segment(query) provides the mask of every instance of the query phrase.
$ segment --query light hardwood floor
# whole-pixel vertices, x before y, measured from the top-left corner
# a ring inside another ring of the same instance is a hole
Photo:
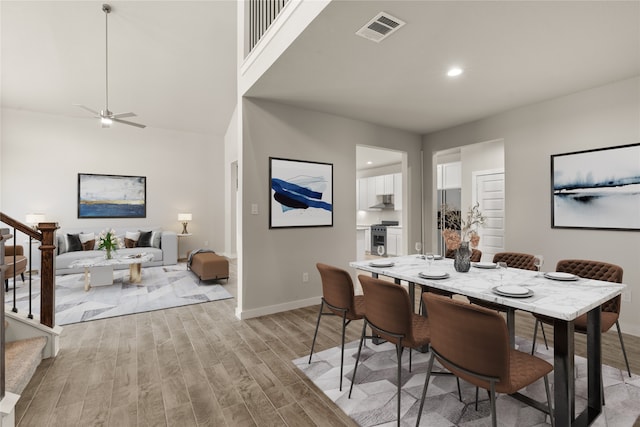
[[[291,363],[292,359],[308,355],[316,323],[317,306],[241,321],[235,317],[235,299],[226,300],[65,326],[58,357],[44,361],[23,393],[16,410],[16,422],[18,426],[218,426],[351,426],[356,425]],[[340,319],[324,315],[316,346],[317,351],[340,345]],[[616,333],[612,330],[603,337],[603,362],[624,369]],[[625,341],[633,373],[640,373],[640,338],[626,335]],[[518,313],[517,334],[530,338],[533,328],[531,316]],[[355,322],[347,327],[347,342],[358,339],[362,323]],[[235,265],[231,265],[232,276],[226,288],[235,295]],[[583,336],[575,343],[579,353],[584,347]]]

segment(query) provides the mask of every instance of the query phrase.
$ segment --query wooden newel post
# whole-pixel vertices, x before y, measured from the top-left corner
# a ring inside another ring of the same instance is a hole
[[[42,234],[42,240],[40,248],[41,254],[41,305],[40,322],[49,327],[55,327],[55,253],[56,249],[55,232],[59,227],[57,223],[38,223],[38,229]]]

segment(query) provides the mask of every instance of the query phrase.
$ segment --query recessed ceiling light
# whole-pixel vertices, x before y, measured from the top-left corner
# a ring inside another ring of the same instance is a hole
[[[367,161],[367,165],[370,165],[374,163],[371,161]]]
[[[451,77],[455,77],[460,75],[463,73],[463,69],[462,69],[458,67],[451,67],[447,72],[447,76]]]

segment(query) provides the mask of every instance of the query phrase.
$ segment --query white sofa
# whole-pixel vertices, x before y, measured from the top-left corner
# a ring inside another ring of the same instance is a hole
[[[143,267],[169,265],[177,264],[178,253],[177,236],[175,232],[171,231],[162,231],[156,228],[152,229],[146,229],[143,227],[131,227],[129,228],[116,229],[116,235],[123,241],[127,231],[132,232],[136,232],[143,228],[146,231],[155,231],[160,234],[159,247],[143,247],[121,248],[116,251],[117,256],[136,254],[143,252],[148,253],[153,255],[153,259],[149,262],[141,264]],[[69,252],[62,249],[66,243],[60,240],[68,234],[80,234],[95,233],[97,247],[98,234],[103,230],[84,230],[58,230],[57,234],[56,243],[57,248],[54,267],[56,275],[79,273],[85,272],[83,267],[70,268],[72,262],[82,259],[94,258],[104,256],[105,250],[86,250]],[[114,265],[114,269],[125,269],[130,266],[126,264]],[[64,253],[58,253],[61,249]]]

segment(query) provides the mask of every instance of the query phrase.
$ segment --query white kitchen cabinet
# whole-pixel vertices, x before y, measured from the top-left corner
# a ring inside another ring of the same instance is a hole
[[[403,255],[404,250],[403,249],[402,229],[393,227],[387,227],[387,239],[386,244],[387,252],[389,256],[398,256]]]
[[[376,185],[378,177],[367,177],[367,197],[366,210],[372,210],[376,211],[380,209],[369,209],[369,207],[378,204],[377,197],[377,189]]]
[[[375,194],[378,195],[384,195],[385,187],[385,180],[383,175],[378,176],[374,177],[375,185]]]
[[[437,188],[440,189],[462,188],[461,166],[461,162],[453,162],[451,163],[446,163],[437,165]]]
[[[402,211],[402,204],[403,200],[402,195],[402,173],[397,173],[393,175],[394,190],[393,188],[394,202],[394,211]]]

